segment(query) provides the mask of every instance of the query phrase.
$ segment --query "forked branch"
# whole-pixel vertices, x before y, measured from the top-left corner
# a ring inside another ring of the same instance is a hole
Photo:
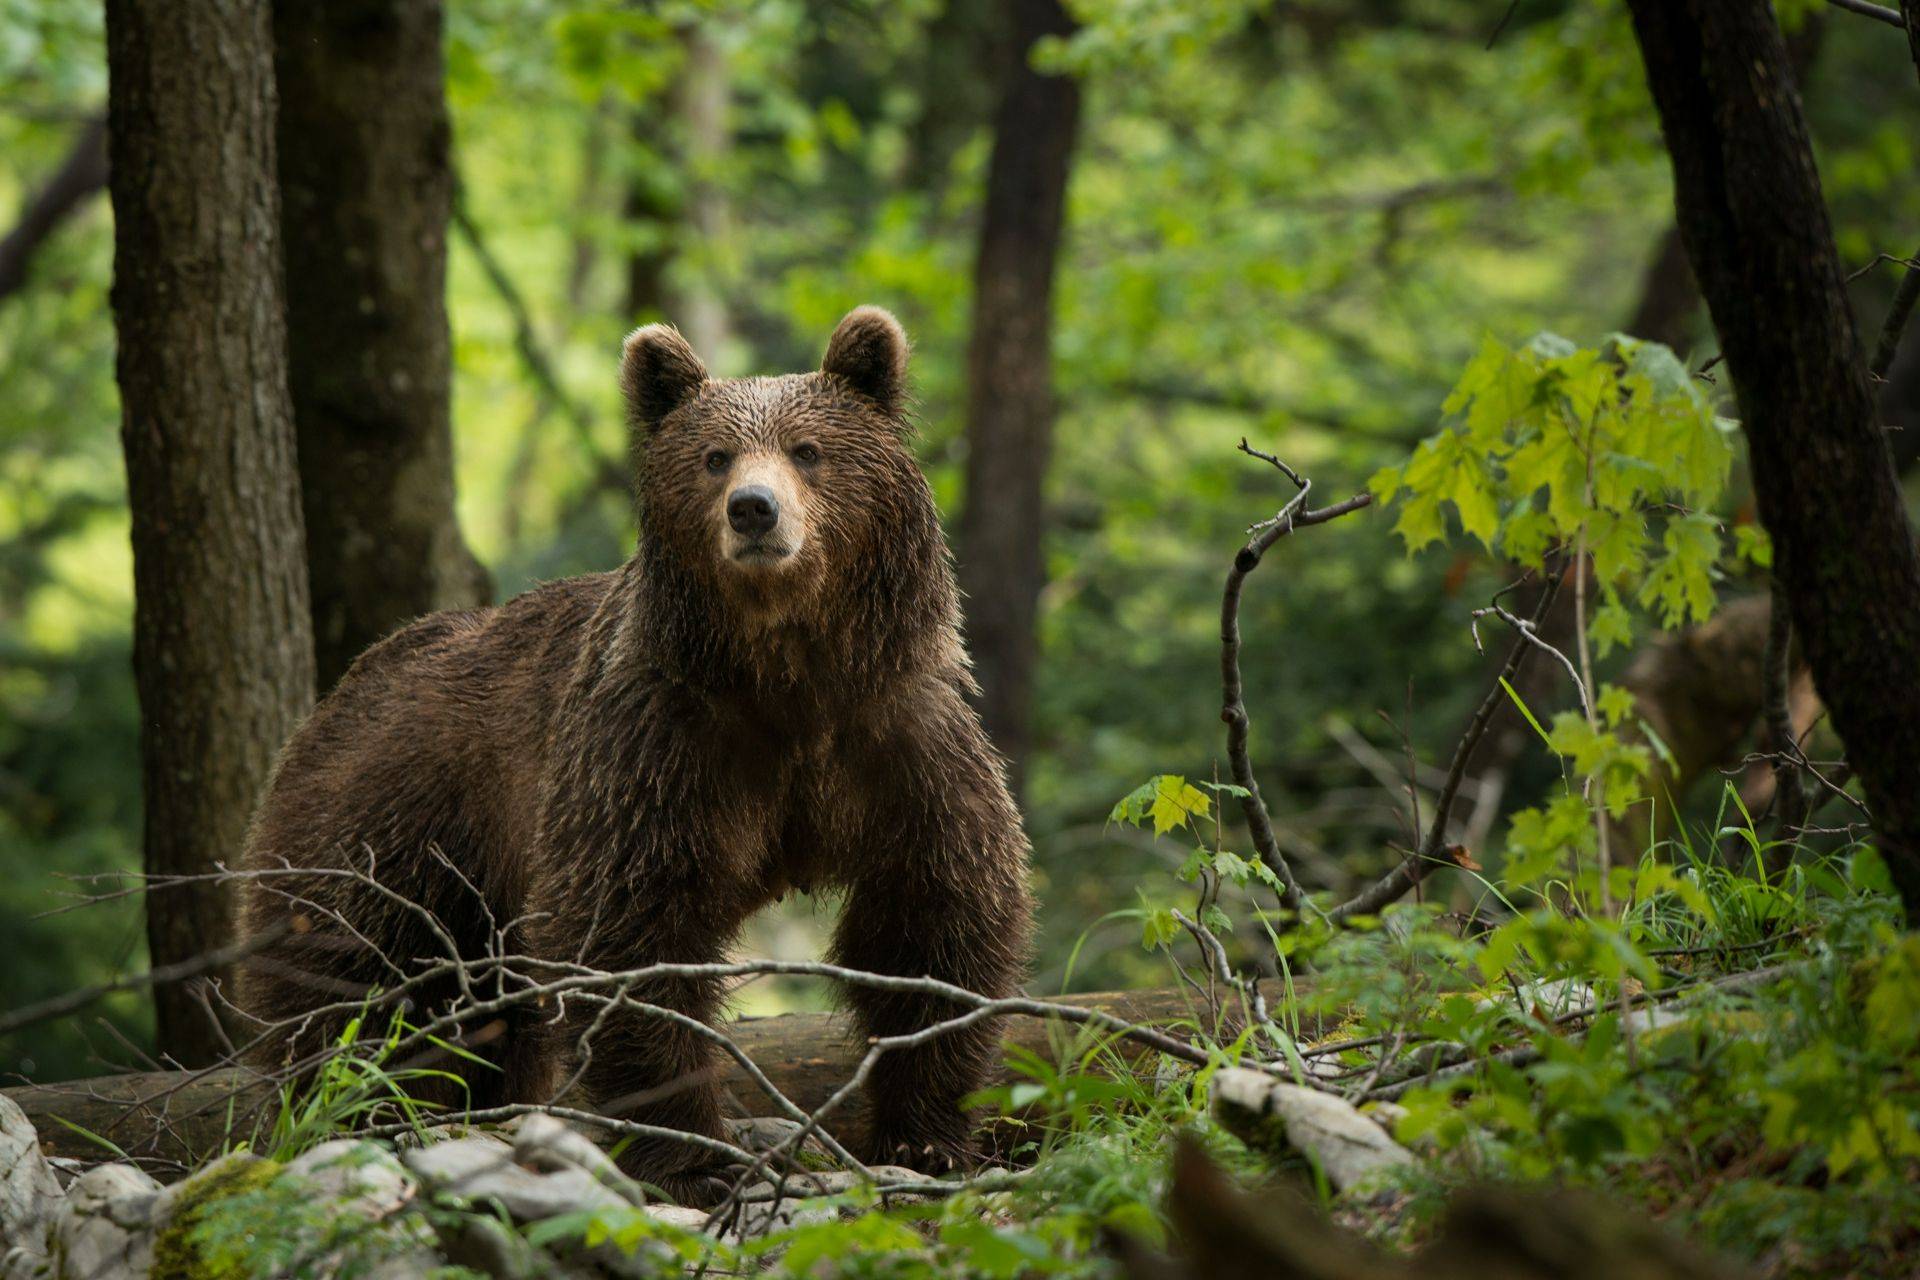
[[[1288,911],[1298,914],[1305,904],[1296,877],[1280,849],[1249,759],[1248,742],[1250,722],[1244,702],[1240,660],[1239,608],[1246,577],[1259,565],[1263,556],[1277,541],[1301,527],[1324,523],[1371,505],[1373,495],[1364,492],[1322,509],[1305,508],[1312,484],[1276,457],[1254,449],[1243,438],[1239,449],[1276,467],[1299,491],[1276,515],[1251,527],[1248,540],[1235,557],[1223,591],[1221,626],[1222,719],[1227,727],[1227,745],[1233,781],[1242,789],[1242,807],[1257,854],[1282,880],[1281,902]]]

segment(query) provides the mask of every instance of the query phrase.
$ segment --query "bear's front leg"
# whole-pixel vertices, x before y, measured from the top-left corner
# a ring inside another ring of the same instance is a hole
[[[568,1017],[568,1049],[596,1111],[608,1117],[715,1138],[727,1138],[720,1120],[720,1088],[712,1041],[690,1028],[634,1007],[616,1008],[595,1032],[592,1025],[600,1010],[583,1008]],[[620,1154],[620,1168],[655,1185],[681,1203],[706,1203],[724,1162],[711,1152],[675,1138],[638,1136]],[[611,954],[589,954],[588,963],[599,969],[626,971],[661,961],[710,964],[724,959],[724,936],[664,930],[660,946]],[[673,1009],[711,1027],[722,996],[719,979],[660,976],[628,987],[629,1002]]]
[[[944,722],[927,727],[928,736],[891,748],[879,818],[835,932],[833,959],[849,968],[895,976],[932,977],[993,998],[1014,994],[1027,962],[1031,923],[1027,843],[998,762],[969,709],[955,699]],[[878,1063],[867,1084],[874,1130],[866,1153],[871,1160],[938,1172],[971,1164],[978,1153],[962,1098],[987,1084],[998,1058],[1001,1019],[995,1018],[939,1035],[923,1046],[889,1051]],[[846,996],[868,1038],[913,1033],[966,1012],[969,1006],[926,993],[885,991],[849,982]]]
[[[598,985],[566,997],[564,1015],[546,1020],[535,1055],[545,1066],[527,1072],[523,1086],[552,1092],[577,1079],[596,1112],[615,1119],[716,1139],[725,1139],[712,1041],[694,1028],[639,1005],[670,1011],[712,1027],[723,993],[719,978],[657,973]],[[614,874],[579,858],[549,863],[560,871],[544,878],[535,896],[539,955],[622,976],[663,964],[707,964],[721,962],[738,921],[727,916],[724,895],[695,870],[702,845],[673,829],[660,841],[632,852]],[[723,1158],[697,1145],[666,1135],[629,1136],[618,1160],[623,1170],[683,1203],[701,1204],[722,1188]],[[519,1100],[540,1103],[559,1101],[544,1095]]]

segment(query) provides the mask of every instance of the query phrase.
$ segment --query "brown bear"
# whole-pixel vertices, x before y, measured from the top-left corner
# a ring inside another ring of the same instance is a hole
[[[241,1007],[260,1020],[308,1019],[280,1039],[276,1062],[302,1061],[337,1038],[358,996],[404,988],[418,1023],[461,1000],[512,992],[518,979],[485,969],[469,992],[424,967],[450,950],[623,971],[659,962],[721,962],[743,921],[792,889],[844,891],[831,958],[855,970],[938,978],[993,996],[1015,989],[1029,944],[1028,845],[1003,770],[974,713],[951,560],[930,490],[909,449],[906,336],[888,312],[856,309],[833,332],[819,373],[716,381],[672,327],[649,325],[627,338],[621,375],[634,431],[641,534],[636,554],[619,570],[553,582],[497,607],[429,615],[368,650],[284,748],[249,837],[241,928],[248,936],[292,919],[299,929],[252,959],[240,978]],[[707,1038],[655,1016],[578,1001],[509,1007],[466,1035],[488,1070],[453,1060],[472,1106],[544,1101],[575,1072],[605,1114],[719,1137],[722,1120]],[[982,1083],[998,1042],[992,1020],[884,1057],[869,1083],[874,1158],[940,1169],[971,1158],[970,1124],[958,1101]],[[906,1033],[961,1011],[937,998],[850,985],[845,995],[866,1035]],[[677,1140],[647,1138],[629,1146],[622,1163],[679,1196],[712,1190],[710,1159]],[[676,978],[639,984],[627,995],[710,1022],[723,993],[718,980]]]

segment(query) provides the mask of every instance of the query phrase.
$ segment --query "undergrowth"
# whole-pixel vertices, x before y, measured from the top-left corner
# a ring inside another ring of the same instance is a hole
[[[1012,1052],[1010,1081],[974,1099],[997,1114],[1017,1179],[928,1202],[891,1205],[860,1189],[815,1205],[843,1213],[742,1244],[722,1244],[632,1208],[568,1215],[517,1233],[495,1217],[461,1206],[415,1205],[410,1218],[357,1226],[317,1208],[285,1179],[251,1188],[196,1224],[203,1254],[238,1274],[326,1257],[333,1274],[462,1230],[475,1219],[533,1259],[558,1242],[651,1256],[663,1270],[896,1277],[1109,1275],[1112,1233],[1167,1244],[1162,1208],[1168,1151],[1176,1133],[1190,1135],[1243,1183],[1290,1183],[1334,1207],[1334,1196],[1306,1158],[1250,1149],[1208,1118],[1208,1087],[1216,1069],[1256,1058],[1357,1099],[1397,1092],[1392,1130],[1423,1157],[1384,1194],[1339,1203],[1340,1218],[1392,1248],[1419,1244],[1453,1191],[1472,1183],[1584,1185],[1637,1203],[1698,1240],[1776,1275],[1886,1274],[1920,1242],[1920,938],[1902,933],[1881,862],[1867,845],[1803,859],[1772,876],[1748,821],[1662,844],[1610,874],[1616,917],[1589,912],[1595,871],[1523,888],[1485,878],[1473,912],[1409,902],[1351,930],[1280,929],[1263,917],[1242,930],[1235,963],[1290,975],[1292,1002],[1274,977],[1262,983],[1276,1017],[1251,1027],[1238,992],[1208,981],[1198,936],[1161,931],[1154,906],[1139,908],[1145,940],[1194,991],[1193,1016],[1179,1030],[1208,1056],[1207,1067],[1131,1051],[1111,1035],[1060,1031],[1048,1053]],[[427,1123],[431,1115],[406,1099],[407,1076],[383,1065],[390,1037],[346,1054],[308,1093],[287,1095],[265,1150],[282,1160],[379,1112]],[[1200,808],[1165,830],[1202,826]]]

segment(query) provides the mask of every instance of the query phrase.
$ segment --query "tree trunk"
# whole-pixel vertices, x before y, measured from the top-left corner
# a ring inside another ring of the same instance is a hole
[[[721,173],[731,148],[731,87],[725,50],[706,29],[692,25],[679,32],[682,62],[666,90],[633,112],[634,149],[640,169],[631,176],[626,211],[629,221],[650,226],[653,234],[630,255],[627,266],[627,307],[633,321],[662,320],[674,324],[710,365],[722,360],[733,335],[725,296],[714,271],[714,260],[724,257],[732,221]],[[680,258],[688,245],[699,248],[692,270]],[[678,171],[667,175],[657,171],[666,165]]]
[[[274,131],[275,103],[269,11],[264,0],[178,4],[170,0],[109,0],[106,8],[112,201],[115,214],[115,313],[136,590],[134,661],[141,710],[146,872],[156,876],[194,875],[238,858],[249,818],[275,753],[312,701],[313,663],[292,420],[287,385]],[[231,935],[227,894],[221,886],[188,884],[148,894],[148,940],[155,967],[222,945]],[[189,1065],[215,1058],[219,1032],[188,990],[157,992],[159,1050]]]
[[[980,706],[986,729],[1009,763],[1017,790],[1029,744],[1038,598],[1044,582],[1042,501],[1054,415],[1051,361],[1052,290],[1079,107],[1079,87],[1071,78],[1039,74],[1029,63],[1035,42],[1044,36],[1069,34],[1074,26],[1058,0],[1011,0],[1012,58],[996,119],[976,274],[968,378],[966,497],[960,528],[960,581],[965,594],[968,639],[982,691]]]
[[[1677,223],[1664,230],[1644,273],[1641,295],[1625,331],[1634,336],[1664,344],[1684,359],[1696,336],[1694,322],[1701,298]],[[1807,14],[1795,32],[1787,38],[1788,63],[1803,96],[1823,45],[1826,25],[1821,14]]]
[[[296,421],[319,688],[328,690],[365,648],[422,613],[481,604],[491,595],[487,576],[461,538],[455,512],[450,413],[450,343],[444,295],[451,198],[450,129],[444,98],[440,0],[278,0],[273,9],[280,106],[278,134],[286,264],[290,384]]]
[[[1718,331],[1749,441],[1756,498],[1814,679],[1864,787],[1883,855],[1913,920],[1920,923],[1920,562],[1875,407],[1786,50],[1767,0],[1630,0],[1635,30],[1672,159],[1679,221],[1687,252]]]
[[[683,211],[679,193],[658,169],[667,166],[673,150],[666,126],[664,102],[659,99],[632,111],[631,124],[636,171],[629,175],[623,213],[630,232],[644,228],[647,234],[628,255],[626,263],[626,306],[628,322],[635,325],[655,321],[674,322],[667,286],[668,270]]]

